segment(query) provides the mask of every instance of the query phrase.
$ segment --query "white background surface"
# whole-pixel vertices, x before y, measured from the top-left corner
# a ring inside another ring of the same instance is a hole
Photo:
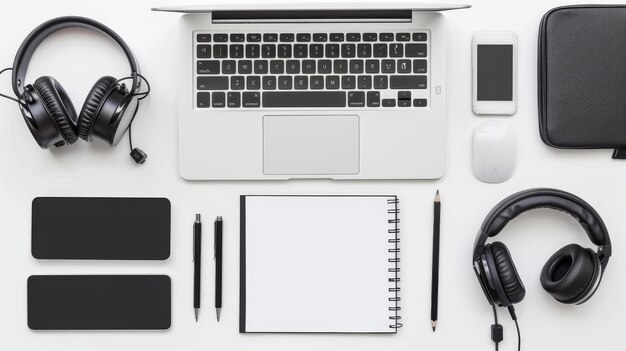
[[[269,350],[382,350],[490,350],[494,346],[488,338],[492,315],[469,264],[473,239],[482,219],[496,202],[513,192],[530,187],[545,186],[558,187],[575,193],[593,204],[604,219],[613,239],[614,254],[598,293],[584,306],[560,305],[541,289],[538,278],[542,265],[553,252],[569,242],[591,245],[581,229],[570,217],[542,210],[529,213],[509,225],[499,238],[508,244],[527,289],[527,296],[517,309],[522,329],[524,350],[587,350],[593,347],[620,349],[626,342],[625,286],[624,233],[626,225],[622,206],[626,191],[623,185],[626,163],[611,160],[609,151],[559,151],[543,145],[537,130],[536,81],[536,44],[540,17],[550,8],[568,3],[564,1],[468,1],[474,8],[446,13],[448,28],[448,171],[440,181],[364,182],[300,181],[284,182],[185,182],[178,176],[176,161],[177,138],[175,57],[174,44],[178,15],[151,13],[149,7],[170,4],[174,1],[54,1],[34,0],[6,2],[0,14],[0,64],[9,67],[23,38],[40,23],[55,16],[74,14],[92,17],[111,26],[131,45],[154,89],[135,122],[135,143],[151,155],[146,165],[137,167],[129,157],[125,142],[113,151],[102,145],[80,143],[71,148],[50,152],[38,150],[14,104],[7,102],[0,103],[2,121],[0,183],[0,350]],[[242,335],[238,334],[238,195],[244,193],[397,193],[401,199],[403,328],[397,335]],[[33,196],[166,196],[172,200],[172,258],[165,262],[46,262],[34,260],[30,254],[30,204]],[[169,332],[32,332],[26,325],[26,278],[33,274],[74,274],[78,273],[166,273],[173,278],[173,326]],[[482,120],[471,113],[470,41],[475,30],[513,30],[519,34],[519,112],[510,120],[519,136],[519,165],[511,181],[498,185],[485,185],[471,175],[470,142],[472,130]],[[45,73],[57,77],[74,99],[78,109],[91,85],[103,74],[121,76],[127,72],[123,55],[114,52],[115,45],[93,33],[77,30],[56,35],[39,48],[29,71],[29,83]],[[225,218],[224,305],[221,322],[217,325],[212,307],[213,267],[210,254],[204,255],[203,307],[198,325],[192,319],[192,221],[195,212],[203,213],[207,229],[204,242],[205,253],[212,252],[210,224],[217,214]],[[439,328],[433,335],[429,322],[432,213],[432,199],[438,187],[443,194]],[[516,342],[513,323],[500,311],[506,331],[501,350],[513,350]],[[0,77],[1,91],[10,92],[9,77]],[[400,150],[411,163],[411,154],[425,150]]]

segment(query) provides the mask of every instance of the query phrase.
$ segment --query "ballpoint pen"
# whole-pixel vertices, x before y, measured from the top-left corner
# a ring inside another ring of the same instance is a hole
[[[215,306],[216,310],[217,320],[219,323],[222,304],[222,238],[223,240],[222,229],[223,222],[221,216],[218,216],[215,221],[214,226],[214,249],[215,269],[216,267],[215,276]]]
[[[196,214],[195,221],[193,227],[194,252],[193,256],[194,268],[194,310],[196,323],[198,321],[198,317],[200,306],[200,297],[201,275],[201,243],[202,241],[201,218],[200,214]]]

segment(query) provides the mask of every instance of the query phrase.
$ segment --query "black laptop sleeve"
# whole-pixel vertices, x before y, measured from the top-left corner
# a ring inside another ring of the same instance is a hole
[[[539,124],[540,134],[543,142],[552,147],[575,149],[597,149],[608,148],[615,149],[614,158],[626,158],[626,5],[580,5],[560,7],[551,10],[545,14],[540,24],[538,56],[538,82]]]

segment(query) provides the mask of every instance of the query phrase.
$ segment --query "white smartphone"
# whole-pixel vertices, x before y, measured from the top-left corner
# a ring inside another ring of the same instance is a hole
[[[472,64],[473,76],[472,109],[476,115],[512,115],[516,113],[517,107],[517,54],[518,42],[517,35],[513,32],[478,32],[473,35],[472,44]]]

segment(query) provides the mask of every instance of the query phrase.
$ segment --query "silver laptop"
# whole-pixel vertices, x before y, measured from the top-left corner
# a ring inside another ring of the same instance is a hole
[[[467,7],[458,5],[390,3],[381,1],[377,3],[215,5],[163,8],[153,10],[187,13],[181,20],[181,53],[179,99],[179,170],[182,177],[191,180],[290,179],[299,178],[354,179],[432,179],[441,177],[445,170],[446,118],[446,37],[443,17],[438,11]]]

